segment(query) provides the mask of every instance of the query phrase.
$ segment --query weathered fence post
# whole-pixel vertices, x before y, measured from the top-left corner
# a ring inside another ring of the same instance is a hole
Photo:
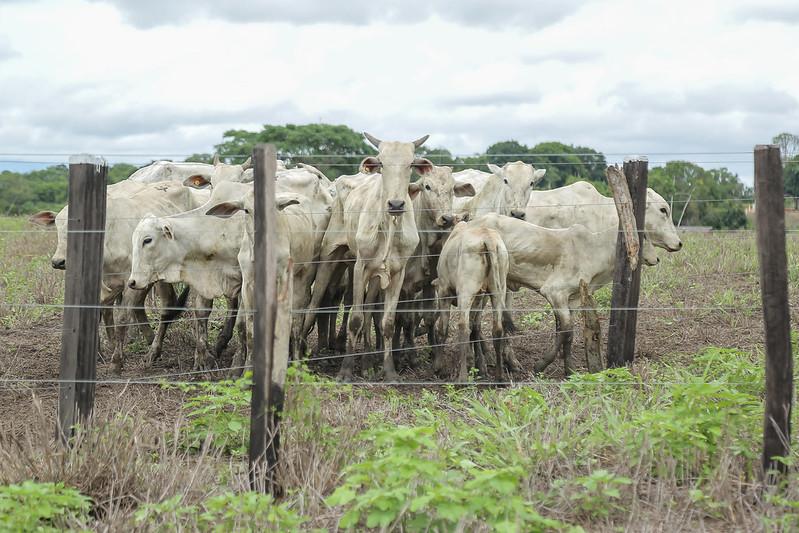
[[[107,165],[103,159],[87,155],[71,156],[69,161],[68,224],[65,287],[60,372],[57,436],[63,443],[68,443],[74,434],[75,425],[86,421],[90,416],[93,408],[95,392],[96,362],[99,346],[100,297],[106,212],[106,185]]]
[[[277,484],[275,471],[279,450],[278,420],[281,414],[282,402],[274,397],[271,384],[273,374],[275,325],[277,309],[277,266],[274,235],[276,218],[275,195],[276,151],[273,144],[260,144],[253,149],[255,195],[254,230],[255,288],[254,351],[252,355],[253,373],[249,461],[251,490],[276,494],[281,490]]]
[[[790,332],[784,205],[783,194],[783,178],[779,147],[775,145],[757,145],[754,150],[754,161],[757,239],[760,269],[760,280],[765,332],[766,360],[765,384],[766,388],[763,455],[763,467],[767,482],[773,482],[775,477],[768,472],[787,472],[787,465],[772,458],[789,456],[793,384],[793,365]]]
[[[624,218],[620,204],[619,194],[614,189],[614,197],[620,212],[619,234],[617,242],[616,257],[609,322],[607,352],[607,367],[615,367],[632,363],[634,358],[635,342],[640,285],[640,267],[642,256],[642,243],[647,193],[648,171],[648,161],[646,157],[638,156],[625,159],[623,168],[634,216],[634,226],[637,233],[638,253],[634,258],[628,258],[628,246],[623,233]],[[629,249],[635,252],[634,248]]]

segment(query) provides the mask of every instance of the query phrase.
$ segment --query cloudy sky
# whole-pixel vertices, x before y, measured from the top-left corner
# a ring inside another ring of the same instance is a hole
[[[95,0],[0,1],[0,153],[5,161],[34,159],[29,154],[91,153],[143,155],[111,158],[140,161],[148,156],[209,151],[227,128],[258,128],[265,123],[339,122],[384,138],[411,139],[430,132],[430,146],[446,146],[458,154],[481,152],[492,142],[512,138],[528,144],[550,140],[595,147],[618,161],[623,154],[649,154],[652,162],[679,157],[702,162],[707,166],[728,166],[751,181],[751,156],[744,153],[782,131],[799,132],[799,73],[794,60],[799,25],[799,4],[793,0],[671,0],[666,2],[550,0],[405,0],[401,2],[362,0],[276,2],[272,0]],[[40,161],[61,160],[60,156],[42,154]]]

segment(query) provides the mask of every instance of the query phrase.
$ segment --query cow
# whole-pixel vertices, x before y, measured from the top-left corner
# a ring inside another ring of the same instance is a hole
[[[422,305],[417,310],[426,309],[420,314],[425,320],[429,344],[435,347],[438,343],[435,333],[433,312],[435,295],[431,283],[436,276],[438,255],[455,221],[453,210],[453,198],[472,197],[475,193],[474,187],[469,183],[457,182],[453,179],[452,167],[444,166],[419,166],[420,178],[409,187],[417,192],[413,202],[413,212],[419,236],[419,244],[407,263],[403,285],[398,321],[403,327],[395,329],[394,345],[399,346],[399,330],[404,329],[406,347],[413,347],[418,318],[410,313],[417,303]],[[436,367],[440,367],[439,350],[434,349]],[[422,295],[421,300],[415,301],[415,296],[421,291]]]
[[[129,176],[128,180],[141,183],[152,183],[168,181],[176,181],[181,182],[190,177],[196,175],[205,177],[210,179],[214,169],[212,165],[203,163],[183,162],[161,161],[156,161],[137,170]]]
[[[276,405],[282,405],[284,394],[290,342],[288,332],[292,328],[291,297],[293,293],[293,269],[291,253],[292,237],[289,230],[291,216],[282,212],[288,207],[300,203],[305,198],[295,193],[278,193],[275,199],[275,206],[278,210],[274,234],[275,240],[268,244],[273,248],[277,263],[277,312],[275,322],[275,335],[273,347],[273,367],[271,381],[272,392]],[[242,275],[242,286],[241,297],[246,325],[246,340],[234,358],[231,370],[234,374],[240,374],[241,369],[250,365],[253,351],[252,336],[254,330],[253,313],[255,309],[254,216],[255,209],[254,188],[245,186],[239,191],[243,194],[237,198],[215,204],[206,211],[207,215],[223,218],[228,218],[243,210],[245,214],[245,230],[242,236],[238,258]]]
[[[376,287],[383,295],[383,315],[382,320],[384,377],[388,382],[399,379],[394,366],[392,351],[396,309],[404,279],[407,260],[420,242],[410,202],[419,192],[409,184],[413,169],[423,175],[433,166],[429,161],[415,158],[414,151],[424,143],[428,136],[409,142],[382,141],[365,132],[365,138],[379,150],[377,156],[365,158],[361,165],[370,173],[381,172],[380,178],[367,178],[350,192],[343,203],[341,228],[330,224],[328,231],[341,231],[346,238],[344,245],[354,257],[352,293],[353,302],[348,323],[348,351],[354,354],[354,346],[362,336],[365,324],[364,302],[368,291]],[[352,379],[354,363],[352,357],[344,357],[338,379],[347,380]]]
[[[179,301],[170,285],[156,284],[156,290],[163,301],[165,310],[162,314],[157,335],[153,335],[143,307],[146,292],[132,291],[125,289],[131,266],[131,237],[138,221],[148,213],[164,216],[188,210],[203,204],[210,197],[207,192],[194,190],[175,182],[140,183],[127,180],[107,187],[107,212],[104,239],[103,272],[100,301],[103,306],[103,318],[107,328],[114,325],[111,305],[121,297],[113,347],[112,364],[115,372],[120,372],[124,365],[124,345],[128,323],[136,322],[150,344],[148,359],[160,351],[167,326],[177,315],[176,309],[182,306],[188,294],[184,291]],[[58,244],[50,262],[55,269],[66,269],[68,205],[57,214],[47,211],[36,214],[30,220],[44,226],[55,225],[58,233]]]
[[[195,338],[194,370],[207,370],[216,365],[216,358],[209,349],[207,334],[207,320],[215,297],[226,297],[231,326],[223,332],[228,339],[232,332],[232,325],[238,306],[238,299],[241,286],[241,273],[238,261],[238,255],[244,230],[244,214],[226,220],[205,216],[205,212],[217,202],[230,196],[229,189],[237,187],[238,183],[225,183],[217,186],[208,202],[195,209],[169,216],[148,215],[139,222],[132,234],[132,257],[130,273],[127,283],[128,288],[143,291],[152,284],[162,280],[171,283],[181,282],[187,284],[195,295]],[[221,349],[219,343],[216,351],[218,356]]]
[[[453,178],[458,182],[471,183],[476,192],[472,198],[462,198],[454,202],[455,212],[466,218],[472,218],[492,212],[524,219],[525,215],[525,208],[534,186],[542,180],[546,173],[546,169],[535,169],[532,165],[517,161],[511,163],[507,163],[502,167],[492,164],[487,165],[491,172],[487,173],[474,169],[469,169],[453,174]]]
[[[478,218],[469,223],[475,228],[496,230],[501,234],[510,255],[510,261],[506,288],[515,290],[521,287],[533,289],[546,298],[555,312],[557,334],[555,344],[535,366],[535,372],[541,372],[561,353],[566,374],[570,373],[569,361],[572,338],[572,310],[580,306],[580,281],[585,282],[590,293],[612,281],[615,266],[618,223],[596,231],[592,231],[579,223],[564,229],[547,228],[514,218],[491,213]]]
[[[503,368],[504,332],[502,322],[506,284],[509,268],[509,252],[499,232],[479,225],[459,222],[442,248],[438,263],[438,277],[432,281],[438,304],[439,314],[438,333],[441,339],[446,339],[449,327],[450,305],[457,306],[456,320],[459,361],[456,378],[460,382],[465,382],[468,376],[467,363],[470,340],[470,326],[473,321],[472,312],[480,313],[482,294],[490,298],[493,308],[493,336],[496,359],[496,381],[503,381]],[[481,373],[487,374],[481,351],[476,362]]]
[[[613,198],[607,197],[598,192],[591,183],[580,181],[560,188],[544,191],[533,191],[526,207],[526,220],[538,225],[553,228],[566,228],[574,224],[580,223],[590,229],[607,227],[618,223],[618,213]],[[651,266],[659,261],[653,246],[665,249],[670,252],[679,251],[682,247],[682,243],[673,224],[670,205],[656,192],[650,187],[647,191],[647,201],[644,222],[644,261]]]

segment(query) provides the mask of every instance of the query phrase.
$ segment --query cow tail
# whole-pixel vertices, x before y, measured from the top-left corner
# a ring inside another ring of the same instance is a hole
[[[493,239],[484,241],[484,246],[486,255],[489,280],[489,293],[495,294],[504,299],[504,294],[500,295],[498,294],[502,285],[502,281],[500,277],[500,270],[498,267],[498,250],[496,241]]]

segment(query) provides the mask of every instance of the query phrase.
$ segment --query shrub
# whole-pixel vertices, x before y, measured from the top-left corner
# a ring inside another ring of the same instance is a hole
[[[39,483],[29,480],[24,482],[0,487],[0,529],[7,531],[59,531],[76,524],[82,525],[87,521],[91,500],[73,488],[66,487],[61,483]]]

